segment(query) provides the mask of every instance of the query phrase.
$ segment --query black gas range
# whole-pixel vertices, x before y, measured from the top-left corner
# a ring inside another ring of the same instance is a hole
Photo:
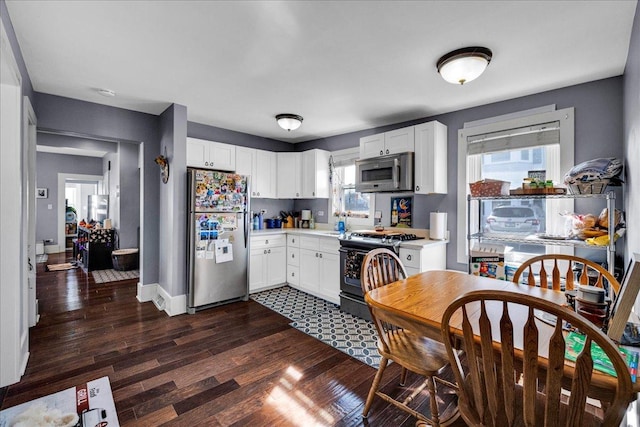
[[[357,231],[346,235],[340,239],[340,277],[341,281],[340,304],[341,310],[365,319],[370,320],[370,315],[364,299],[364,295],[362,291],[360,278],[362,262],[369,251],[378,248],[387,248],[398,254],[402,242],[420,239],[416,234],[391,231],[384,232],[368,231]]]

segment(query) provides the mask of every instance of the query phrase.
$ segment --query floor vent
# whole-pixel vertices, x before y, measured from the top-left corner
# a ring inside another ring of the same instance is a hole
[[[157,308],[162,311],[165,309],[165,301],[164,299],[159,293],[153,301]]]

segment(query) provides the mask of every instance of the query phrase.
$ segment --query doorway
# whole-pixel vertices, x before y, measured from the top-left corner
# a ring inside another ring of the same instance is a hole
[[[77,231],[78,223],[82,221],[90,221],[88,200],[89,196],[99,194],[99,189],[102,185],[102,181],[88,181],[72,179],[67,179],[65,182],[64,194],[65,200],[65,216],[64,220],[65,248],[68,251],[73,249],[73,239],[77,238]]]

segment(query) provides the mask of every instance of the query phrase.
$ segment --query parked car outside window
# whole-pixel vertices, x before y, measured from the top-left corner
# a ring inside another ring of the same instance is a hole
[[[491,214],[487,217],[485,227],[485,232],[514,233],[535,233],[539,232],[540,226],[540,222],[532,208],[519,206],[504,206],[493,209]]]

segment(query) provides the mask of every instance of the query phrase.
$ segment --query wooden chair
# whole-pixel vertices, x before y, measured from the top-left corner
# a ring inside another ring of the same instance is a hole
[[[585,285],[590,284],[590,276],[595,278],[594,286],[603,288],[606,281],[609,285],[609,296],[613,299],[620,289],[620,285],[613,275],[600,265],[592,261],[582,258],[570,255],[554,254],[547,254],[534,257],[526,261],[518,268],[513,277],[513,283],[518,283],[526,270],[528,273],[527,284],[531,286],[539,286],[556,290],[561,290],[561,281],[565,280],[565,290],[574,290],[578,284]],[[579,270],[577,284],[574,275],[574,268]],[[536,272],[540,281],[536,282]]]
[[[474,291],[460,297],[447,308],[442,319],[442,334],[458,386],[458,407],[464,421],[470,426],[592,426],[618,426],[633,396],[629,371],[615,344],[601,331],[588,321],[567,308],[542,299],[508,291]],[[611,360],[617,375],[617,381],[610,377],[610,389],[603,386],[602,373],[597,381],[592,374],[594,361],[591,352],[591,343],[597,343]],[[564,319],[586,334],[585,350],[578,355],[576,362],[565,361],[565,332],[562,327]],[[596,411],[586,411],[586,395],[593,397],[591,390],[601,389],[599,399],[603,399],[603,418],[596,417]],[[454,350],[453,343],[461,344],[467,358],[464,364]],[[558,318],[554,326],[540,320],[542,312]],[[514,342],[518,344],[519,349],[514,349]],[[521,380],[517,372],[523,372]]]
[[[367,416],[375,395],[416,417],[420,421],[427,422],[433,425],[445,425],[449,420],[441,423],[437,402],[435,380],[454,388],[456,386],[437,377],[441,370],[448,365],[447,353],[443,344],[415,333],[419,328],[404,329],[394,324],[392,313],[369,306],[370,313],[378,333],[378,351],[382,357],[378,371],[371,386],[363,412],[363,417]],[[371,250],[363,260],[361,275],[361,281],[363,293],[407,277],[406,271],[400,260],[393,251],[383,248]],[[400,385],[404,385],[406,379],[407,369],[425,377],[427,381],[403,401],[396,400],[378,389],[384,371],[390,359],[402,366]],[[407,406],[426,386],[429,390],[430,398],[431,419]]]

